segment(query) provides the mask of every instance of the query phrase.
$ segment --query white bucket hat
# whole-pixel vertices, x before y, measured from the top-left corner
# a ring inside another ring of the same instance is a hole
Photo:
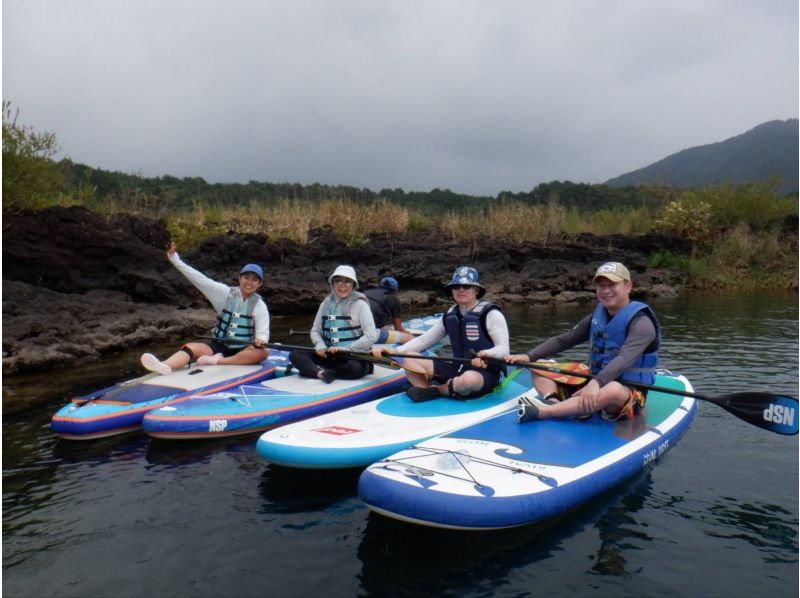
[[[335,270],[328,278],[328,283],[332,286],[334,277],[340,276],[345,277],[354,281],[354,288],[358,289],[359,286],[355,271],[353,267],[348,265],[339,265]]]

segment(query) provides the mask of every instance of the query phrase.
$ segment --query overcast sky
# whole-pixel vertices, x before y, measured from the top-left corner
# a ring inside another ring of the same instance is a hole
[[[550,180],[597,183],[644,166],[685,148],[720,141],[744,132],[765,121],[798,117],[798,0],[279,0],[2,0],[2,97],[19,110],[19,123],[56,133],[62,155],[91,166],[148,176],[200,176],[210,182],[313,182],[424,191],[438,187],[475,195],[525,191]]]

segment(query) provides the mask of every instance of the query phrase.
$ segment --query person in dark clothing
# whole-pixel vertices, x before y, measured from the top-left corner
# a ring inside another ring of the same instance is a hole
[[[385,276],[380,280],[378,288],[370,289],[363,292],[368,299],[376,326],[379,330],[379,336],[376,342],[380,344],[389,343],[407,343],[414,336],[403,327],[401,309],[401,305],[395,294],[399,288],[398,280],[391,276]],[[388,328],[389,324],[393,324],[394,330]]]
[[[470,266],[460,266],[455,271],[451,280],[444,288],[454,302],[448,311],[426,332],[398,348],[396,352],[410,355],[403,360],[407,367],[406,375],[413,386],[406,391],[413,402],[423,402],[441,397],[462,400],[480,397],[491,392],[498,384],[505,370],[504,366],[485,362],[484,357],[500,361],[509,354],[509,336],[507,323],[499,307],[490,301],[482,300],[487,289],[481,284],[478,271]],[[471,358],[469,363],[415,359],[414,355],[446,338],[450,339],[453,356],[460,359]],[[378,347],[373,349],[373,355],[380,356],[385,349]]]

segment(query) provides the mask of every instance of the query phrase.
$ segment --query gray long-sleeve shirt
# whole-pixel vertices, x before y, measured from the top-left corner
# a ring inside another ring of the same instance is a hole
[[[354,290],[353,295],[343,300],[338,298],[333,292],[320,304],[310,333],[311,342],[317,350],[324,350],[328,347],[323,336],[323,316],[328,314],[328,306],[330,301],[335,305],[345,302],[348,306],[344,310],[352,319],[349,326],[360,327],[362,332],[362,336],[350,344],[346,346],[346,350],[359,352],[368,351],[377,340],[380,332],[376,329],[368,301],[364,295]]]
[[[599,383],[601,387],[618,378],[644,353],[647,348],[656,338],[656,329],[651,319],[641,312],[629,324],[627,336],[617,356],[612,359],[594,378]],[[590,340],[590,333],[592,314],[584,318],[573,328],[557,336],[548,339],[526,353],[532,362],[553,356],[569,348]]]

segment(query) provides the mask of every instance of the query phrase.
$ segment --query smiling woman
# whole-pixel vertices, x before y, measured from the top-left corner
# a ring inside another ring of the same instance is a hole
[[[266,305],[257,292],[264,278],[263,270],[259,265],[250,263],[242,267],[239,276],[239,287],[233,287],[214,281],[182,262],[176,250],[176,244],[171,242],[166,253],[167,259],[195,286],[204,294],[217,312],[217,323],[212,332],[213,337],[210,342],[190,342],[182,345],[180,349],[163,362],[151,353],[144,353],[140,360],[145,369],[164,375],[170,374],[173,370],[184,367],[194,361],[201,365],[249,365],[259,363],[268,357],[268,350],[265,345],[269,340],[269,313]]]
[[[338,354],[340,348],[345,348],[349,351],[368,351],[377,340],[379,333],[375,326],[367,297],[358,291],[358,280],[354,267],[347,265],[339,265],[328,279],[331,291],[319,306],[310,334],[313,350],[295,350],[290,355],[290,361],[298,370],[302,376],[321,379],[324,383],[332,383],[336,378],[349,379],[358,379],[372,372],[372,364],[362,360],[349,359]]]

